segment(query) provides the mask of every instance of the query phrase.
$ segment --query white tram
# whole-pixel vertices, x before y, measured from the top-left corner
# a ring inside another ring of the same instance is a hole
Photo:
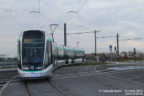
[[[66,65],[72,64],[84,62],[84,57],[85,52],[83,50],[73,49],[75,48],[70,48],[66,46],[59,46],[55,43],[53,41],[51,37],[51,35],[46,32],[39,30],[29,30],[21,33],[20,37],[18,40],[18,67],[17,69],[20,76],[21,77],[26,79],[37,78],[45,77],[49,77],[52,75],[52,71],[56,68],[68,64]]]

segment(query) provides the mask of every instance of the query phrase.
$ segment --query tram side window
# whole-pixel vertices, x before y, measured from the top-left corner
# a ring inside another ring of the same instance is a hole
[[[69,50],[69,58],[71,58],[71,50]]]
[[[64,51],[64,58],[63,56],[64,60],[67,56],[67,53],[65,49],[64,49],[63,53]]]
[[[17,62],[19,68],[21,64],[21,56],[20,52],[21,54],[20,49],[20,41],[18,41],[18,46],[17,44],[18,48],[17,46],[18,49],[18,53]]]
[[[45,56],[45,62],[44,63],[46,68],[48,65],[48,57],[49,59],[48,54],[48,41],[47,43]]]
[[[69,52],[69,57],[72,58],[73,54],[71,49]]]
[[[46,50],[45,59],[45,67],[46,67],[50,64],[52,63],[52,59],[51,56],[52,58],[51,49],[51,42],[49,41],[48,40],[47,44],[46,48],[47,46]]]
[[[53,44],[52,45],[52,53],[54,58],[57,58],[58,53],[57,46]]]
[[[63,48],[58,48],[58,58],[59,60],[64,58],[64,52]]]
[[[48,41],[48,63],[51,64],[52,62],[52,51],[51,53],[52,49],[51,51],[52,45],[50,41]]]
[[[64,59],[64,49],[62,47],[61,52],[62,55],[61,58]]]
[[[58,59],[60,59],[61,55],[61,49],[59,48],[57,49],[58,53]]]
[[[76,57],[79,58],[79,54],[77,50],[76,53]]]

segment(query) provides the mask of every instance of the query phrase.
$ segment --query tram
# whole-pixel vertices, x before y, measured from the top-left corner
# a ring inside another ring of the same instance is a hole
[[[60,46],[55,43],[52,39],[51,34],[48,33],[44,31],[38,30],[28,30],[21,33],[19,38],[17,42],[18,42],[18,52],[17,60],[18,68],[17,68],[19,76],[22,78],[27,79],[36,78],[51,77],[54,70],[59,67],[64,65],[68,65],[78,63],[84,62],[84,57],[85,51],[83,50],[71,48],[67,46]]]

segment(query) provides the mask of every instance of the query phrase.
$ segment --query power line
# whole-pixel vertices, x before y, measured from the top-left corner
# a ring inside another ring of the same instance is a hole
[[[97,32],[102,32],[100,31],[95,30],[91,32],[83,32],[71,33],[68,34],[76,34],[78,35],[81,34],[90,33],[94,33],[95,41],[95,56],[97,56]]]
[[[71,33],[67,33],[67,35],[75,34],[79,35],[80,34],[91,33],[95,33],[92,31],[90,32],[83,32]]]
[[[131,38],[129,39],[120,39],[120,41],[124,41],[135,40],[143,40],[144,38]],[[69,35],[73,35],[71,34],[77,35],[87,33],[94,33],[92,32],[79,32],[77,33],[66,33]],[[112,38],[117,36],[103,36],[101,37],[97,37],[97,39],[104,38]],[[119,37],[120,37],[120,36],[119,35]]]
[[[104,36],[100,37],[96,37],[99,38],[108,38],[117,37],[115,36]]]
[[[90,32],[83,32],[71,33],[67,33],[67,35],[73,35],[71,34],[78,35],[88,33],[95,33],[92,31]],[[101,37],[97,37],[97,39],[100,38],[108,38],[117,37],[115,36],[103,36]]]
[[[71,13],[76,14],[77,17],[80,22],[81,23],[82,23],[82,19],[78,11],[69,11],[66,13]]]
[[[119,41],[125,41],[136,40],[140,40],[144,39],[144,38],[130,38],[126,39],[122,39]]]
[[[80,13],[80,12],[83,8],[87,2],[89,0],[85,0],[84,2],[77,11],[72,11],[74,10],[66,12],[68,13],[72,13],[77,14],[77,18],[79,19],[80,23],[82,23],[82,19],[79,13]]]
[[[38,11],[32,11],[29,13],[41,13],[40,10],[41,10],[40,7],[40,0],[38,0]]]
[[[77,13],[78,14],[82,9],[84,7],[88,0],[85,0],[84,2],[77,11],[69,11],[66,13]]]
[[[83,4],[81,6],[77,11],[79,13],[85,5],[86,4],[88,0],[85,0]]]

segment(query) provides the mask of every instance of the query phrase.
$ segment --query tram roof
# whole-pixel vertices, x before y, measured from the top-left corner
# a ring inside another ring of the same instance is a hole
[[[40,30],[26,30],[21,32],[19,37],[22,38],[25,31],[26,32],[30,32],[34,31],[32,32],[38,31],[43,32],[45,35],[46,39],[50,40],[48,41],[53,41],[51,35],[52,34],[46,31]]]

